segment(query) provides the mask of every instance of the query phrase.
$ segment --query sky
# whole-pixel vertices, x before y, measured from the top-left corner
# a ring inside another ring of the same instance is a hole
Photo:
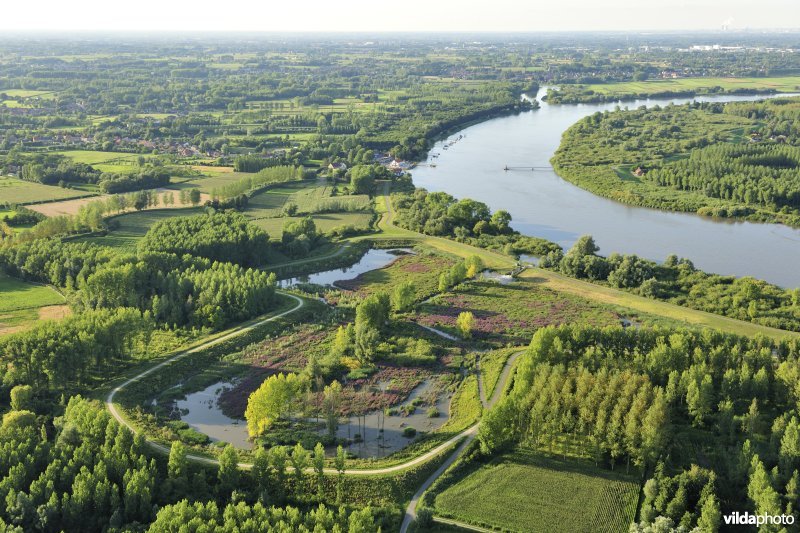
[[[124,2],[104,0],[6,0],[0,13],[0,30],[93,31],[139,30],[144,31],[200,31],[395,32],[414,31],[437,32],[481,31],[492,32],[658,30],[719,30],[725,23],[732,29],[800,29],[800,0],[402,0],[396,1],[374,0],[139,0]]]

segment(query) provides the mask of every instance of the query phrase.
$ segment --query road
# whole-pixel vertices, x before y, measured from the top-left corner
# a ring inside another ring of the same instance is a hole
[[[430,487],[461,455],[476,437],[480,422],[463,431],[459,438],[463,436],[467,438],[461,444],[433,474],[424,482],[413,496],[406,509],[404,519],[401,526],[400,533],[407,533],[408,529],[415,519],[417,507],[422,496]],[[494,406],[508,385],[508,381],[516,361],[524,351],[520,351],[510,356],[506,362],[490,399],[486,401],[480,372],[478,372],[479,389],[482,402],[485,410]]]

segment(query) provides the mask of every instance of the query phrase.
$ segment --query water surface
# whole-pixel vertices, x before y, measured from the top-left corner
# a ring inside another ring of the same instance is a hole
[[[525,234],[544,237],[568,248],[582,234],[592,234],[604,255],[612,252],[633,253],[659,262],[671,253],[690,258],[696,266],[706,271],[741,276],[749,275],[788,287],[800,286],[800,231],[780,225],[716,220],[685,213],[675,213],[624,205],[592,194],[558,177],[549,162],[559,144],[563,132],[581,118],[599,111],[612,110],[618,105],[634,108],[644,105],[648,106],[685,103],[693,100],[718,102],[756,100],[765,97],[722,95],[684,99],[647,99],[615,104],[548,105],[545,101],[539,110],[493,119],[467,128],[437,143],[431,151],[426,165],[419,166],[413,172],[414,183],[431,191],[445,191],[459,198],[470,197],[487,203],[493,210],[506,208],[512,215],[514,228]],[[533,171],[503,171],[504,166],[538,167]],[[545,93],[543,88],[536,97],[540,100]]]

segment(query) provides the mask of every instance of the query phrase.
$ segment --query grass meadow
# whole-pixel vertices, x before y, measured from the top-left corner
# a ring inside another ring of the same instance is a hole
[[[634,520],[640,487],[633,477],[596,468],[591,463],[574,459],[564,460],[550,458],[531,452],[521,450],[503,455],[473,471],[437,495],[434,504],[435,514],[480,526],[508,531],[537,533],[620,532],[627,531],[629,524]]]
[[[138,240],[142,238],[152,225],[161,220],[177,216],[189,216],[203,213],[203,208],[175,209],[155,209],[128,213],[111,218],[110,222],[112,226],[117,226],[104,236],[90,237],[80,239],[100,245],[131,251],[135,248]]]
[[[86,196],[90,194],[84,191],[64,188],[26,181],[10,177],[0,176],[0,205],[5,204],[28,204],[38,202],[44,202],[68,199]]]

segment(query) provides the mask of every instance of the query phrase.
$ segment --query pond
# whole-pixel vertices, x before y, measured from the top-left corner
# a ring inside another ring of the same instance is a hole
[[[338,281],[354,279],[359,275],[370,271],[384,267],[396,260],[399,255],[414,253],[409,249],[370,249],[359,261],[349,267],[334,269],[283,280],[279,281],[280,287],[285,288],[300,283],[309,283],[321,285],[331,285]]]
[[[413,442],[414,438],[403,435],[406,428],[413,428],[418,436],[420,432],[431,432],[441,427],[449,419],[450,394],[444,391],[439,391],[436,380],[428,379],[416,387],[406,400],[391,410],[397,413],[386,417],[383,411],[373,411],[361,417],[353,417],[341,420],[337,433],[337,438],[353,440],[357,434],[361,436],[360,441],[351,443],[346,449],[349,453],[362,458],[381,458],[399,450]],[[414,399],[435,396],[435,400],[432,407],[424,404],[413,408]],[[431,407],[437,411],[438,416],[431,417],[428,412]],[[405,409],[414,409],[409,414],[401,414]]]
[[[559,144],[563,132],[581,118],[599,111],[614,110],[615,103],[567,105],[551,105],[544,102],[539,110],[497,118],[472,126],[436,143],[426,163],[413,170],[414,184],[432,191],[444,191],[460,198],[469,197],[487,203],[493,210],[504,209],[513,215],[513,227],[524,234],[543,237],[569,248],[580,235],[592,234],[604,255],[612,252],[633,253],[659,262],[672,252],[690,259],[705,271],[741,276],[750,275],[787,287],[800,286],[800,230],[779,225],[716,220],[695,215],[628,206],[592,194],[562,179],[553,171],[549,161]],[[688,102],[692,99],[651,99],[619,103],[630,108]],[[731,101],[756,100],[760,97],[724,95],[695,98],[701,101]],[[537,167],[534,171],[503,171],[506,166]],[[537,96],[540,101],[545,92],[544,87]]]
[[[441,427],[449,418],[450,393],[440,390],[435,379],[428,379],[416,387],[404,402],[392,408],[394,414],[385,416],[383,411],[373,411],[361,417],[341,418],[336,437],[353,441],[346,449],[354,455],[365,458],[384,457],[410,444],[415,438],[403,435],[407,427],[415,428],[416,433],[433,431]],[[253,449],[253,444],[249,440],[246,422],[228,417],[220,409],[217,400],[225,388],[233,386],[231,382],[222,381],[211,385],[200,391],[188,394],[185,399],[177,401],[177,407],[180,411],[182,420],[194,429],[210,437],[212,441],[223,441],[241,449]],[[412,406],[418,398],[426,401],[417,407]],[[439,416],[430,416],[430,408],[435,409]],[[320,424],[320,434],[325,433],[324,424]],[[390,384],[384,382],[383,389]]]
[[[252,449],[252,444],[249,440],[246,422],[228,417],[221,410],[217,401],[224,389],[234,386],[232,382],[219,382],[209,386],[202,390],[186,395],[185,399],[175,402],[181,414],[181,420],[187,423],[194,429],[210,437],[212,441],[224,441],[242,449]]]

